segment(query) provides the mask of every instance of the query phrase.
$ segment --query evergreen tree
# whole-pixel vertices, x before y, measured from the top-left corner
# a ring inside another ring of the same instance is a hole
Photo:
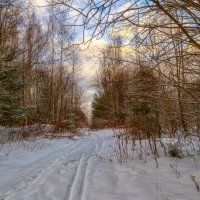
[[[18,30],[20,23],[19,24],[20,18],[20,4],[16,6],[17,1],[4,1],[5,5],[7,3],[8,6],[4,5],[0,7],[0,124],[7,126],[12,126],[18,123],[24,118],[25,114],[25,110],[22,106],[22,100],[23,82],[21,79],[19,59],[18,57],[19,53],[19,45]]]
[[[15,125],[21,121],[25,116],[25,108],[21,105],[22,100],[23,88],[23,82],[20,78],[20,72],[19,67],[15,66],[12,65],[12,60],[14,59],[9,56],[3,60],[5,61],[0,63],[0,69],[0,119],[0,124],[7,126],[11,126]]]
[[[127,93],[127,102],[128,126],[131,132],[136,136],[146,136],[149,138],[155,135],[159,136],[160,132],[159,123],[159,115],[158,102],[157,102],[155,97],[157,92],[158,81],[156,77],[154,75],[150,68],[141,66],[134,73],[132,81],[131,79],[132,82]]]

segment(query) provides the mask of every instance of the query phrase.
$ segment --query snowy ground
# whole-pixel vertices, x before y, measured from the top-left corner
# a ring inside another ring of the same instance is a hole
[[[123,165],[117,162],[114,151],[115,143],[112,130],[102,130],[86,134],[82,137],[74,139],[68,139],[66,138],[48,141],[47,139],[35,145],[30,143],[21,145],[13,144],[6,144],[0,151],[0,200],[61,200],[156,200],[200,200],[200,194],[190,176],[195,176],[196,181],[200,183],[200,162],[199,158],[194,159],[190,157],[182,159],[168,158],[164,157],[159,159],[159,168],[156,168],[155,162],[151,157],[147,158],[147,163],[143,164],[141,160],[137,159]],[[32,144],[33,148],[30,148]]]

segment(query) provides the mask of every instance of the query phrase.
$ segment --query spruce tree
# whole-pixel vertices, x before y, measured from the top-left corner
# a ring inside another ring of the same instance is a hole
[[[14,65],[14,57],[10,55],[9,54],[0,64],[0,124],[6,126],[13,126],[20,122],[25,116],[25,110],[26,109],[21,106],[22,101],[23,87],[23,82],[20,78],[20,72],[19,67]]]

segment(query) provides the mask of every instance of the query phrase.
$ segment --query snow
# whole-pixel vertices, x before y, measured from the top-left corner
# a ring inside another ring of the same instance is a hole
[[[86,133],[81,137],[77,137],[74,139],[65,138],[57,139],[41,139],[33,143],[24,141],[23,145],[19,143],[5,144],[0,151],[0,200],[95,200],[189,200],[195,200],[200,199],[200,192],[198,192],[191,178],[194,175],[196,180],[200,185],[200,159],[198,156],[194,157],[186,157],[183,159],[178,159],[166,157],[158,158],[159,168],[156,168],[155,162],[151,156],[147,157],[146,163],[136,158],[122,165],[117,161],[114,150],[116,144],[113,135],[113,131],[109,129],[104,130],[96,131]]]

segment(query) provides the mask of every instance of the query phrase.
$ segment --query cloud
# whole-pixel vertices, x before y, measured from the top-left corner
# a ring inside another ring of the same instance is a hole
[[[81,82],[81,86],[84,88],[85,92],[85,97],[87,101],[87,106],[90,107],[90,105],[93,99],[93,97],[96,91],[94,87],[93,86],[95,82],[96,74],[99,64],[98,57],[97,57],[100,51],[105,45],[106,44],[104,40],[99,40],[93,39],[90,45],[84,44],[80,45],[81,51],[78,53],[80,53],[81,65],[81,74],[83,78],[83,79]]]
[[[48,4],[46,0],[29,0],[29,2],[32,2],[34,6],[43,7],[43,6],[47,6]]]

